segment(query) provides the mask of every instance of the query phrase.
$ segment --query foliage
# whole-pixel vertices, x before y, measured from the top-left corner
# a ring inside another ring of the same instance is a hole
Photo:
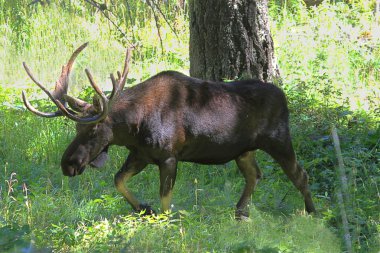
[[[19,1],[10,1],[0,0],[0,5],[4,6],[0,23],[0,33],[4,35],[0,40],[0,52],[1,64],[0,73],[2,86],[25,87],[26,74],[22,67],[22,61],[26,61],[35,74],[42,83],[53,84],[60,72],[62,66],[67,60],[68,52],[72,51],[88,40],[90,44],[77,60],[77,67],[73,74],[72,78],[78,85],[77,87],[71,86],[73,94],[78,94],[84,84],[88,83],[82,69],[89,68],[96,76],[99,82],[104,84],[107,89],[111,89],[110,73],[120,69],[123,61],[126,46],[135,45],[132,61],[132,68],[130,78],[140,81],[147,78],[148,73],[161,71],[167,69],[188,69],[188,38],[187,15],[177,16],[183,12],[169,16],[170,21],[163,18],[175,5],[164,5],[159,8],[163,13],[156,22],[149,12],[150,8],[141,1],[122,1],[123,4],[110,5],[110,18],[114,21],[118,21],[117,25],[126,33],[120,39],[120,34],[101,13],[84,1],[54,1],[48,6],[33,5],[29,6]],[[11,13],[17,11],[29,24],[22,25],[16,22],[22,22]],[[18,38],[22,32],[34,35],[23,39]],[[165,46],[165,50],[161,50],[161,41]],[[159,28],[161,36],[151,36],[158,33]],[[121,14],[123,19],[117,19]],[[173,25],[167,25],[172,20]],[[125,38],[131,38],[127,42]],[[176,31],[176,36],[172,31]]]
[[[128,151],[119,147],[112,147],[110,151],[111,158],[105,168],[97,169],[88,168],[82,176],[68,179],[63,177],[59,167],[61,155],[75,133],[73,123],[65,119],[40,119],[25,111],[20,100],[20,88],[27,89],[29,95],[37,90],[22,70],[21,62],[26,60],[42,83],[53,83],[70,52],[85,41],[91,41],[90,46],[78,59],[71,81],[82,85],[87,83],[81,69],[89,67],[106,89],[111,86],[108,79],[109,73],[121,68],[125,44],[133,43],[139,46],[134,52],[129,86],[161,70],[171,68],[182,71],[188,69],[187,42],[188,35],[186,10],[175,11],[177,1],[155,1],[160,7],[149,6],[146,1],[107,1],[110,16],[125,33],[127,37],[121,37],[103,14],[83,1],[54,1],[48,6],[33,5],[28,7],[25,2],[0,0],[0,67],[0,214],[0,251],[16,252],[20,251],[95,252],[115,251],[126,252],[336,252],[343,251],[341,217],[336,195],[340,188],[336,172],[337,160],[330,134],[331,124],[338,128],[349,187],[346,204],[354,250],[360,252],[377,252],[380,247],[379,187],[380,183],[380,128],[379,123],[380,69],[379,25],[374,19],[369,1],[336,1],[334,5],[325,1],[317,7],[306,8],[300,1],[271,1],[270,7],[272,24],[271,28],[283,80],[282,86],[288,96],[294,145],[299,159],[310,176],[312,190],[319,214],[315,217],[307,216],[301,211],[303,204],[299,194],[271,159],[263,153],[258,152],[258,159],[265,176],[255,192],[250,209],[251,220],[237,223],[233,218],[233,209],[244,183],[233,162],[222,166],[203,166],[186,163],[180,163],[174,195],[172,213],[149,218],[131,213],[131,209],[114,189],[113,174],[123,162]],[[129,187],[158,211],[158,171],[152,166],[130,180]],[[33,103],[43,110],[52,110],[51,104],[35,94]],[[82,98],[89,99],[92,93],[87,89],[79,93]],[[160,28],[163,50],[157,34]],[[78,94],[82,86],[69,92]],[[153,9],[159,19],[158,26],[153,13]],[[160,15],[160,9],[171,25]]]
[[[337,178],[336,168],[337,160],[330,135],[331,124],[338,127],[342,145],[344,162],[348,179],[349,189],[346,206],[355,250],[366,252],[379,248],[379,187],[380,179],[379,175],[380,109],[380,53],[379,49],[380,35],[380,26],[375,21],[371,11],[363,8],[352,8],[342,3],[332,5],[325,3],[307,10],[305,6],[298,6],[298,10],[290,13],[282,11],[278,19],[273,22],[272,29],[283,80],[283,86],[288,96],[293,117],[294,129],[304,139],[296,141],[299,152],[312,179],[312,187],[318,198],[328,199],[330,203],[323,212],[325,219],[335,226],[341,224],[340,211],[337,204],[336,195],[340,187]],[[279,14],[278,9],[272,7],[272,13]]]
[[[27,6],[28,1],[24,0],[19,1],[2,1],[1,6],[1,17],[3,17],[3,23],[8,23],[12,32],[12,36],[11,41],[17,50],[23,50],[24,47],[28,48],[30,39],[32,32],[30,28],[30,19],[28,18],[29,12]]]

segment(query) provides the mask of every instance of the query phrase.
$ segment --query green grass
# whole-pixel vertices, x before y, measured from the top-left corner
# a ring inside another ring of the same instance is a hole
[[[25,74],[21,62],[26,61],[40,80],[51,87],[72,50],[87,40],[91,44],[78,59],[72,78],[72,94],[77,95],[88,84],[82,69],[89,67],[101,86],[106,89],[110,88],[109,74],[122,67],[124,48],[98,13],[92,16],[84,10],[73,15],[53,5],[34,13],[27,26],[30,36],[27,43],[16,48],[11,24],[4,22],[0,24],[0,101],[0,252],[18,252],[22,250],[65,252],[312,252],[344,252],[341,219],[336,194],[340,187],[336,173],[337,160],[330,135],[331,124],[338,127],[349,187],[348,199],[346,209],[355,252],[378,252],[380,245],[379,189],[380,185],[380,124],[379,39],[376,34],[377,24],[368,10],[350,8],[344,4],[331,5],[326,3],[309,11],[293,3],[294,9],[285,11],[276,5],[271,5],[272,30],[283,81],[282,87],[287,94],[291,111],[291,124],[294,145],[299,159],[309,174],[313,195],[319,214],[313,218],[305,214],[301,197],[270,157],[259,151],[258,160],[264,176],[252,198],[249,222],[236,222],[233,217],[235,205],[243,188],[244,181],[233,162],[220,166],[204,166],[188,163],[180,163],[174,192],[172,213],[155,217],[141,217],[133,212],[113,187],[113,175],[123,163],[129,151],[120,147],[111,147],[108,164],[102,169],[88,168],[82,176],[73,178],[63,177],[60,167],[61,155],[75,134],[74,124],[66,119],[44,119],[33,116],[23,108],[20,98],[21,89],[25,88],[38,99],[41,95]],[[180,37],[179,42],[162,21],[166,53],[162,54],[156,34],[156,27],[152,20],[137,29],[142,46],[134,53],[129,86],[164,69],[174,69],[184,72],[188,69],[187,42],[187,21],[184,17],[176,22]],[[157,168],[151,165],[127,184],[139,197],[159,211],[159,178]],[[37,100],[39,107],[50,109],[45,100]]]

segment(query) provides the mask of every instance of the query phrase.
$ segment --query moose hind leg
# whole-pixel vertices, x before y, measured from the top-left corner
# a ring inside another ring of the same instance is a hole
[[[255,159],[255,151],[250,151],[243,154],[236,159],[237,166],[244,177],[245,181],[245,186],[241,197],[239,201],[236,206],[235,218],[239,220],[247,218],[249,215],[248,205],[249,201],[254,189],[262,175],[260,170]]]
[[[114,178],[115,185],[118,191],[119,191],[132,207],[134,210],[139,212],[145,210],[145,214],[150,214],[154,213],[152,209],[148,206],[140,203],[125,185],[126,181],[143,170],[147,164],[146,162],[140,160],[131,152],[126,161],[120,170],[116,174]]]
[[[162,213],[170,210],[170,204],[172,197],[172,189],[173,189],[176,178],[177,166],[177,161],[174,157],[170,157],[159,164],[160,178],[160,191],[161,209]]]
[[[289,137],[285,143],[277,141],[274,141],[265,151],[273,157],[280,165],[287,176],[292,182],[296,188],[300,191],[304,198],[305,204],[305,208],[308,213],[311,213],[316,211],[311,197],[311,193],[309,189],[308,182],[308,175],[306,171],[298,164],[295,153],[293,149],[292,144]]]

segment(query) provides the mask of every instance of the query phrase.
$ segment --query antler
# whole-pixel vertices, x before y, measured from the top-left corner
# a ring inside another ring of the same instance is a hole
[[[88,44],[88,42],[86,42],[77,49],[74,52],[70,58],[67,64],[62,67],[62,71],[60,76],[58,80],[56,81],[55,88],[53,92],[53,96],[57,99],[63,104],[65,103],[64,95],[67,94],[68,88],[69,79],[69,75],[73,65],[76,58],[82,51],[82,50],[86,48]]]
[[[32,112],[39,116],[51,118],[52,117],[65,116],[79,123],[86,124],[96,123],[102,120],[107,116],[108,112],[108,99],[99,87],[94,81],[89,71],[86,68],[86,73],[92,86],[95,90],[97,94],[101,97],[101,106],[102,110],[98,115],[87,117],[78,117],[75,112],[66,107],[66,102],[68,97],[67,93],[69,80],[69,75],[73,65],[76,58],[79,54],[89,43],[84,43],[73,53],[69,60],[67,64],[62,67],[62,71],[60,77],[56,82],[54,91],[50,92],[35,78],[28,67],[25,62],[23,64],[24,68],[31,79],[43,90],[59,109],[56,112],[50,113],[41,112],[31,105],[29,101],[26,96],[25,91],[22,91],[22,95],[23,101],[26,107]],[[71,102],[73,99],[82,105],[88,104],[87,103],[76,98],[71,98]],[[113,89],[112,94],[116,93]]]
[[[112,82],[113,88],[112,92],[110,96],[110,100],[112,101],[115,96],[121,91],[122,91],[124,87],[127,80],[127,76],[129,72],[129,64],[131,57],[132,53],[132,49],[130,46],[128,49],[127,47],[126,55],[124,63],[124,66],[122,74],[118,71],[117,70],[118,79],[115,79],[114,75],[111,72],[110,77]]]
[[[25,105],[29,110],[39,116],[50,118],[53,117],[62,116],[62,115],[61,111],[57,111],[52,113],[47,113],[41,112],[31,105],[25,94],[25,92],[23,89],[22,94],[22,98]],[[23,62],[23,65],[27,73],[32,80],[46,93],[53,102],[57,101],[56,100],[50,92],[35,78],[34,77],[25,62]]]
[[[110,104],[120,91],[124,88],[129,70],[129,63],[131,56],[131,48],[127,49],[126,57],[122,74],[118,73],[118,77],[117,81],[111,73],[111,77],[113,88],[109,100],[95,82],[89,70],[87,68],[85,71],[90,83],[96,92],[100,97],[100,111],[97,115],[86,117],[80,117],[72,110],[67,107],[67,101],[71,104],[76,104],[78,108],[82,108],[84,111],[92,106],[85,102],[79,99],[71,97],[67,95],[69,79],[69,75],[76,58],[80,53],[89,43],[85,43],[74,52],[70,58],[67,64],[62,67],[62,71],[60,77],[56,82],[54,91],[50,92],[35,78],[28,67],[25,62],[23,64],[24,68],[31,79],[43,90],[59,109],[56,112],[50,113],[41,112],[32,106],[26,96],[25,91],[22,91],[22,96],[25,106],[32,112],[39,116],[51,118],[49,117],[65,116],[79,123],[88,124],[96,123],[106,118],[109,111]]]
[[[59,109],[65,102],[64,95],[67,95],[69,75],[72,68],[74,62],[76,58],[79,54],[89,43],[85,43],[79,47],[72,55],[69,60],[67,64],[62,67],[62,71],[60,77],[56,82],[54,91],[51,93],[35,78],[26,63],[24,61],[23,64],[24,68],[28,75],[32,80],[35,83],[42,89],[55,104]],[[57,110],[56,112],[50,113],[41,112],[32,106],[26,96],[25,91],[22,91],[22,95],[23,101],[26,107],[32,112],[39,116],[51,118],[52,117],[63,116],[62,110]]]
[[[106,118],[108,114],[109,108],[109,101],[105,94],[103,92],[95,82],[91,74],[88,69],[85,69],[85,71],[90,82],[90,83],[96,92],[101,98],[101,108],[102,108],[100,113],[94,116],[85,118],[79,117],[65,108],[61,103],[59,107],[65,116],[79,123],[86,124],[90,124],[98,122]],[[69,97],[66,94],[65,97]]]

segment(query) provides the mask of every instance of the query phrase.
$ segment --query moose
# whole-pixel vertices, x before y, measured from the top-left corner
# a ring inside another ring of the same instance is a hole
[[[238,168],[245,180],[243,192],[236,206],[235,219],[246,219],[249,215],[248,204],[255,187],[262,175],[255,159],[255,151],[260,148],[274,158],[294,185],[303,195],[306,211],[310,213],[315,211],[308,184],[308,174],[298,163],[293,148],[289,129],[287,101],[283,91],[275,85],[256,80],[225,82],[206,81],[190,77],[175,71],[164,71],[137,85],[124,89],[129,69],[131,50],[127,50],[122,73],[117,72],[117,78],[111,73],[112,91],[107,97],[96,83],[89,70],[85,69],[89,81],[96,93],[91,104],[67,94],[70,72],[76,58],[89,43],[85,43],[73,53],[67,64],[63,66],[61,74],[55,85],[54,91],[50,92],[35,78],[24,61],[23,65],[28,75],[47,95],[58,108],[56,112],[42,112],[32,106],[23,90],[22,96],[25,106],[36,115],[49,118],[53,117],[64,116],[76,122],[76,136],[64,153],[61,160],[61,167],[64,175],[71,177],[82,174],[87,165],[98,167],[103,166],[107,158],[107,152],[110,145],[125,146],[129,151],[128,157],[113,179],[116,187],[136,212],[155,213],[150,206],[139,201],[125,185],[126,181],[140,172],[150,163],[159,167],[161,212],[169,211],[172,194],[172,190],[175,183],[178,162],[183,161],[204,164],[223,164],[235,159]]]

